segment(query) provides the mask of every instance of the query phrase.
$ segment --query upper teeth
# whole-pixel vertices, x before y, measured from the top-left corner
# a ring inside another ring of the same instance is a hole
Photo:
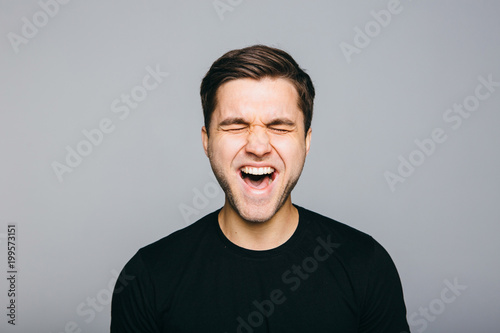
[[[247,174],[260,175],[266,174],[270,174],[274,172],[274,169],[271,167],[258,167],[260,168],[252,167],[244,167],[240,170],[243,172]]]

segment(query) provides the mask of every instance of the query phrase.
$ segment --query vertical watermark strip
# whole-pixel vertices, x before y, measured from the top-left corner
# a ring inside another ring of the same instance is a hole
[[[7,294],[8,298],[7,311],[7,320],[8,324],[12,325],[16,325],[17,315],[17,296],[18,290],[17,286],[18,276],[17,257],[18,247],[18,241],[17,224],[9,224],[7,227],[7,263],[6,278],[8,282],[8,287]]]

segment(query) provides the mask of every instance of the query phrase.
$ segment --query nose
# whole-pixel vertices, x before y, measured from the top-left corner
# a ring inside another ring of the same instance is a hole
[[[252,128],[247,137],[247,143],[245,149],[247,152],[259,157],[265,156],[267,154],[271,151],[271,146],[269,138],[269,134],[267,132],[265,128],[261,128],[260,125]]]

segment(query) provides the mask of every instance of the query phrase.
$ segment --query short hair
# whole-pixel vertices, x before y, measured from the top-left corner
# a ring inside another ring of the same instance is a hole
[[[312,119],[315,90],[313,84],[309,76],[296,62],[288,53],[282,50],[263,45],[255,45],[249,47],[233,50],[226,53],[214,62],[201,82],[200,93],[204,117],[204,123],[208,135],[212,115],[217,105],[217,92],[219,87],[223,84],[232,80],[247,78],[258,80],[265,78],[281,78],[289,80],[294,86],[298,94],[298,107],[303,112],[305,133],[310,129]]]

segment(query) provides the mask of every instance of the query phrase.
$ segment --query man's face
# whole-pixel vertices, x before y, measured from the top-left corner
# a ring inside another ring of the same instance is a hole
[[[305,133],[303,113],[298,107],[298,95],[296,89],[289,81],[280,78],[276,79],[266,78],[260,80],[248,79],[237,79],[228,82],[219,87],[217,94],[217,105],[212,116],[208,136],[205,128],[201,129],[204,148],[216,177],[224,191],[228,202],[245,221],[262,222],[270,220],[287,200],[291,200],[290,194],[300,175],[309,149],[311,130]]]

